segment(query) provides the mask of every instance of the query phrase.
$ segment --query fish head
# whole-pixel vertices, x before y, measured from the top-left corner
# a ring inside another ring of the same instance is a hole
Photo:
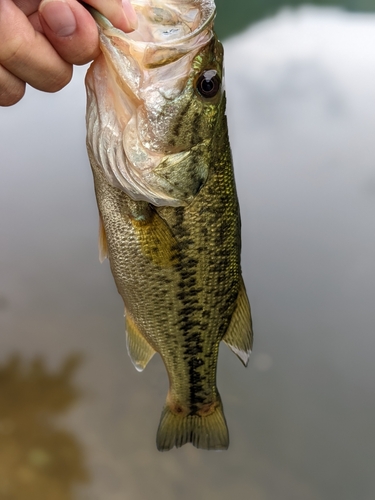
[[[173,154],[188,150],[212,138],[223,98],[222,46],[214,35],[207,44],[194,53],[188,53],[179,60],[162,68],[164,72],[164,80],[160,80],[160,84],[149,87],[142,92],[143,103],[139,110],[138,133],[142,141],[150,150]],[[178,69],[184,70],[179,74]]]
[[[88,144],[92,156],[105,173],[107,181],[124,191],[134,200],[143,200],[158,206],[182,206],[191,202],[208,177],[210,151],[217,126],[223,118],[225,105],[223,86],[223,48],[213,31],[215,8],[214,0],[172,0],[165,2],[150,0],[138,0],[132,3],[138,15],[138,29],[129,35],[113,27],[109,21],[98,13],[93,14],[99,26],[101,55],[90,67],[86,80],[88,97],[87,116]]]

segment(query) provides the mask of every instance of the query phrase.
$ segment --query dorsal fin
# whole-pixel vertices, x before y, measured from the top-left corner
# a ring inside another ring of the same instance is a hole
[[[150,345],[140,332],[137,326],[134,322],[131,316],[125,311],[126,323],[126,331],[127,347],[128,353],[136,369],[140,372],[144,370],[148,363],[156,352]]]
[[[253,343],[253,337],[251,313],[250,305],[248,300],[244,283],[241,276],[241,281],[236,308],[234,312],[229,326],[223,340],[238,357],[245,366],[247,366]]]
[[[98,242],[99,250],[99,259],[101,263],[108,257],[108,247],[104,226],[103,221],[101,216],[99,213],[99,238]]]

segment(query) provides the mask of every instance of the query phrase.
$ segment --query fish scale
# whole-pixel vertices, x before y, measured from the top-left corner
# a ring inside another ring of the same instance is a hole
[[[170,385],[157,436],[157,448],[163,451],[191,442],[196,447],[208,449],[226,449],[230,441],[216,381],[219,344],[223,339],[246,366],[252,343],[251,313],[241,274],[240,219],[225,112],[226,100],[221,84],[222,72],[222,48],[209,25],[202,23],[207,31],[207,42],[185,55],[191,67],[177,84],[180,91],[172,94],[174,98],[164,99],[162,92],[156,100],[157,88],[145,93],[144,109],[140,109],[142,88],[133,99],[130,87],[107,75],[114,67],[112,61],[94,63],[87,76],[88,98],[88,151],[92,169],[101,223],[101,254],[108,257],[117,288],[124,301],[128,351],[137,370],[143,370],[155,352],[159,353],[167,370]],[[146,150],[149,157],[147,171],[142,172],[140,165],[133,165],[125,152],[116,157],[116,183],[110,172],[112,162],[111,151],[123,148],[121,141],[109,147],[109,141],[120,140],[122,133],[126,144],[127,122],[132,125],[132,137],[138,137],[132,147],[139,148],[141,153],[131,158],[143,158]],[[112,36],[118,62],[120,41],[129,45],[136,44],[130,37],[108,27],[108,21],[103,22],[97,17],[102,45],[106,47],[105,61],[111,58]],[[154,137],[157,130],[167,130],[167,137],[152,142],[160,149],[147,149],[142,140],[149,144],[148,135]],[[137,185],[128,189],[132,176],[122,183],[119,171],[137,177]],[[207,68],[214,81],[197,91]],[[147,81],[152,81],[158,69],[147,66]],[[210,18],[209,5],[215,5],[209,0],[204,0],[204,13]],[[139,121],[126,115],[134,106],[134,116],[143,116]],[[182,149],[182,156],[170,150],[171,144]],[[140,182],[143,186],[141,196],[133,197]],[[206,99],[203,92],[212,88],[215,92]],[[116,107],[123,100],[126,104],[126,112]],[[142,19],[148,18],[144,14],[147,2],[142,1]],[[198,0],[187,1],[183,5],[200,5]],[[114,128],[112,136],[108,135],[108,122]],[[181,68],[186,71],[186,61],[181,61]],[[123,58],[129,57],[129,50],[124,50]],[[98,94],[105,102],[92,98]],[[196,36],[204,36],[198,30]]]

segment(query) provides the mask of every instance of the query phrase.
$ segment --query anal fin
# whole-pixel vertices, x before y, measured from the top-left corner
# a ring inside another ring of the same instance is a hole
[[[101,216],[99,213],[99,238],[98,242],[99,250],[99,259],[101,263],[108,257],[108,247],[104,226],[103,221]]]
[[[126,319],[126,330],[127,350],[132,362],[136,369],[140,372],[144,370],[148,363],[156,352],[150,345],[139,331],[138,328],[129,314],[125,313]]]
[[[227,331],[223,339],[223,340],[238,357],[245,366],[247,366],[253,343],[253,335],[252,326],[251,311],[244,283],[241,276],[241,281],[240,288],[237,300],[237,304]]]

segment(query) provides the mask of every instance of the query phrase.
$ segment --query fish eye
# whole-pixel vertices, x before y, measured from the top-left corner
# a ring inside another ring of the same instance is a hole
[[[216,70],[207,70],[202,73],[199,77],[196,84],[196,88],[199,94],[203,97],[207,99],[211,99],[217,95],[221,88],[221,81]]]

